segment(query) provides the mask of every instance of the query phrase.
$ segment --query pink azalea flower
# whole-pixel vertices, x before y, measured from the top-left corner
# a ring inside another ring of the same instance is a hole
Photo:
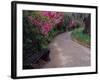
[[[72,20],[69,25],[71,27],[75,27],[76,26],[76,22],[73,20]]]
[[[42,27],[42,33],[46,35],[47,35],[48,32],[52,29],[52,25],[49,23],[45,23]]]
[[[39,16],[43,17],[47,17],[49,19],[47,21],[41,20],[45,18],[34,17],[36,18],[34,18],[31,16],[28,17],[32,24],[37,25],[35,26],[39,27],[40,30],[41,28],[41,33],[44,33],[42,34],[47,35],[49,31],[51,31],[53,27],[54,27],[58,24],[61,24],[63,21],[63,13],[57,12],[43,11],[41,13],[40,11],[38,15],[35,15],[38,16],[39,14]]]

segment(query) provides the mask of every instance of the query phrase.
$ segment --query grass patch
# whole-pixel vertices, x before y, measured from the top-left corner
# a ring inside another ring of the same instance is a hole
[[[91,39],[90,41],[91,37],[87,34],[83,33],[84,28],[79,28],[72,31],[72,37],[79,41],[80,42],[81,42],[89,46],[90,46],[90,43]]]

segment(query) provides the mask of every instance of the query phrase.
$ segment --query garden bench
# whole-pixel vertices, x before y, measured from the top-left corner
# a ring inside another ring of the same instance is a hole
[[[34,66],[31,65],[36,64],[40,61],[38,60],[42,60],[41,59],[45,61],[49,61],[50,60],[49,57],[49,52],[51,52],[47,49],[42,49],[40,52],[36,53],[29,53],[26,55],[24,55],[23,62],[24,63],[23,68],[25,69],[29,68],[33,68]]]

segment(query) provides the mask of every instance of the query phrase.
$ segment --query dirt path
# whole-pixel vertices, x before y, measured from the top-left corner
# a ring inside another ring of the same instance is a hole
[[[56,37],[55,38],[49,46],[50,50],[50,59],[52,60],[45,65],[44,66],[43,68],[50,68],[65,67],[72,67],[79,66],[77,67],[82,66],[89,66],[90,64],[90,49],[83,46],[73,41],[72,40],[70,34],[71,33],[66,33],[68,32],[64,33],[63,33],[59,35]]]

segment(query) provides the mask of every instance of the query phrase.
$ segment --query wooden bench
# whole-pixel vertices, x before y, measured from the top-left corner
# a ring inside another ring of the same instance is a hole
[[[24,55],[22,56],[24,56],[23,59],[23,69],[31,69],[35,67],[31,65],[36,64],[40,61],[38,60],[42,60],[41,59],[45,61],[49,61],[50,60],[49,55],[50,51],[47,49],[43,49],[37,53],[28,53]]]

